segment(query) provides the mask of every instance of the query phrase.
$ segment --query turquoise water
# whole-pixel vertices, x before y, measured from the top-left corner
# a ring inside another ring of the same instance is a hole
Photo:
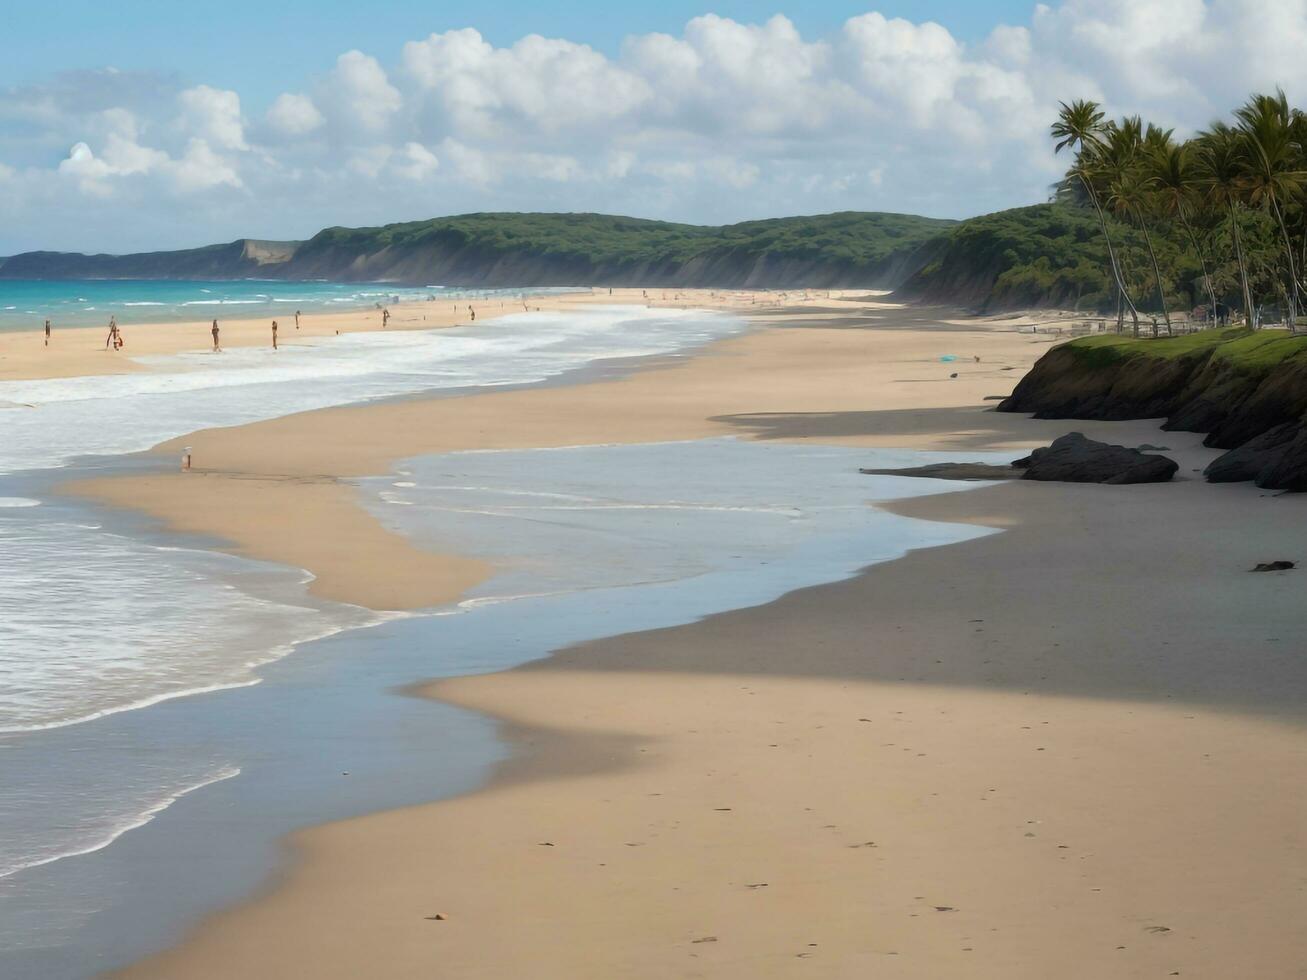
[[[120,324],[201,320],[225,317],[289,316],[297,309],[307,314],[372,307],[376,304],[510,294],[515,296],[520,290],[465,290],[437,286],[401,287],[385,283],[286,282],[263,280],[212,281],[196,280],[0,280],[0,330],[37,329],[48,316],[56,327],[107,324],[110,315],[116,316]]]

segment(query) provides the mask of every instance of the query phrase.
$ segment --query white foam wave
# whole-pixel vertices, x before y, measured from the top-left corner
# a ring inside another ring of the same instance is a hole
[[[41,501],[32,498],[16,497],[0,497],[0,508],[24,508],[40,506]]]
[[[66,858],[89,854],[107,847],[126,833],[144,826],[183,797],[211,785],[238,776],[241,771],[238,767],[225,766],[199,780],[159,799],[140,812],[128,818],[120,824],[111,827],[89,842],[80,843],[69,849],[52,854],[0,866],[0,879],[31,868],[47,865]]]
[[[735,332],[743,326],[733,319],[689,311],[650,311],[628,308],[603,308],[576,314],[517,313],[495,321],[492,327],[348,334],[290,346],[276,353],[264,348],[233,348],[221,354],[205,352],[134,358],[146,370],[121,375],[0,382],[0,401],[35,406],[25,419],[6,419],[6,438],[0,442],[0,472],[62,465],[79,455],[131,453],[198,429],[239,424],[328,406],[430,390],[473,387],[489,388],[538,382],[599,359],[670,353]]]

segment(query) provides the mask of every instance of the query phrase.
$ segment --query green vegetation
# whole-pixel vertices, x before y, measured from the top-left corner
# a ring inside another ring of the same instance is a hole
[[[359,229],[328,228],[301,246],[296,258],[337,250],[369,255],[384,249],[412,249],[431,246],[483,255],[488,259],[504,255],[550,257],[600,266],[681,265],[697,259],[733,256],[814,261],[850,268],[870,268],[920,246],[954,223],[949,221],[897,214],[845,212],[826,215],[753,221],[718,228],[597,214],[509,213],[480,213]]]
[[[1102,334],[1077,339],[1058,348],[1076,356],[1080,362],[1092,367],[1106,367],[1140,355],[1169,361],[1192,356],[1209,357],[1244,373],[1261,376],[1289,359],[1307,355],[1307,335],[1293,335],[1275,332],[1254,331],[1244,327],[1234,327],[1149,340],[1117,335]]]
[[[1050,131],[1057,151],[1068,150],[1075,155],[1060,188],[1064,198],[1090,204],[1098,220],[1118,303],[1118,325],[1128,311],[1137,336],[1140,324],[1138,299],[1154,291],[1169,334],[1172,327],[1167,290],[1171,286],[1154,249],[1154,239],[1175,241],[1200,264],[1202,285],[1212,310],[1237,287],[1237,298],[1246,326],[1259,327],[1265,305],[1273,302],[1292,331],[1296,329],[1305,289],[1302,273],[1307,252],[1307,115],[1290,106],[1282,90],[1273,95],[1255,94],[1233,113],[1233,122],[1218,121],[1189,141],[1177,142],[1170,131],[1135,117],[1107,121],[1097,103],[1082,100],[1064,104]],[[1151,283],[1132,276],[1115,248],[1108,212],[1142,234],[1150,258]]]
[[[1058,306],[1095,311],[1114,310],[1116,291],[1098,221],[1090,210],[1059,202],[1005,211],[964,221],[933,246],[934,257],[904,285],[906,293],[944,301],[966,302],[987,310],[1028,306]],[[1198,263],[1171,241],[1160,240],[1153,242],[1167,282],[1168,301],[1176,308],[1191,306],[1196,281],[1201,277]],[[1129,270],[1143,270],[1149,265],[1149,255],[1141,233],[1109,217],[1119,261]]]

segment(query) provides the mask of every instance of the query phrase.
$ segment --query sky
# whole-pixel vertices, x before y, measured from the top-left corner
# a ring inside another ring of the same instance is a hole
[[[542,3],[457,0],[224,0],[0,2],[5,42],[0,67],[0,255],[35,249],[118,252],[191,246],[240,238],[302,239],[329,225],[366,225],[482,210],[600,211],[705,224],[853,208],[961,217],[1044,200],[1061,169],[1046,132],[1060,99],[1097,98],[1112,114],[1139,113],[1184,135],[1225,114],[1251,91],[1283,86],[1292,97],[1307,86],[1307,0],[1067,0],[1045,3],[962,0],[775,0],[770,4],[702,0]]]

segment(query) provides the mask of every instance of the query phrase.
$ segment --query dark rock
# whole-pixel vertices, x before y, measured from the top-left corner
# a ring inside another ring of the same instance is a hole
[[[1145,443],[1140,445],[1135,448],[1142,452],[1159,452],[1170,451],[1170,447],[1162,446],[1157,446]]]
[[[1058,438],[1047,448],[1037,449],[1027,458],[1016,461],[1013,465],[1025,470],[1022,478],[1031,480],[1111,484],[1131,484],[1169,481],[1178,469],[1178,464],[1169,458],[1142,453],[1137,450],[1090,440],[1080,433],[1074,432]]]
[[[1266,489],[1277,489],[1293,491],[1307,491],[1307,426],[1300,427],[1294,438],[1284,449],[1279,458],[1258,475],[1255,481],[1257,486]]]
[[[1204,472],[1209,482],[1235,482],[1256,480],[1282,459],[1298,432],[1298,424],[1291,422],[1285,422],[1252,439],[1243,445],[1224,454],[1208,465]]]
[[[1296,562],[1287,560],[1279,560],[1270,562],[1257,564],[1250,572],[1260,572],[1279,571],[1292,569],[1296,567]]]
[[[1018,479],[1022,477],[1022,473],[1010,464],[998,466],[985,464],[948,462],[900,469],[860,469],[861,473],[871,475],[884,475],[959,480],[989,480]]]

